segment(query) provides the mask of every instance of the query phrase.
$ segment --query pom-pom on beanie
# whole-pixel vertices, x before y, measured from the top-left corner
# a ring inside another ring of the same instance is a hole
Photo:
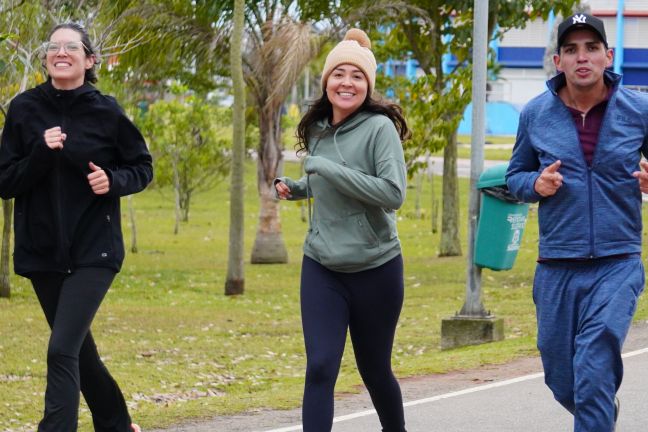
[[[369,84],[368,93],[370,96],[374,89],[375,84],[377,64],[371,48],[371,41],[365,32],[356,28],[352,28],[346,34],[343,40],[334,47],[327,56],[321,78],[322,91],[326,92],[326,83],[329,76],[338,65],[345,64],[349,64],[357,67],[363,72],[367,79]]]

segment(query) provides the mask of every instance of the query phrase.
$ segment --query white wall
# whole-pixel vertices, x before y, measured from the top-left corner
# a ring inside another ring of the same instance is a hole
[[[648,2],[645,1],[647,0],[625,0],[625,11],[647,11],[648,9]],[[616,1],[615,3],[614,1],[615,5],[616,7]]]
[[[648,17],[625,17],[624,36],[624,48],[646,48],[648,44]],[[646,2],[648,10],[648,0],[644,0]]]
[[[489,96],[489,101],[505,101],[520,105],[526,104],[531,99],[547,89],[545,83],[548,79],[543,70],[539,69],[503,68],[497,82],[491,82],[491,93]]]
[[[547,45],[549,35],[547,23],[539,19],[527,24],[526,28],[522,29],[513,29],[506,32],[499,44],[500,46],[509,47],[543,47]]]
[[[593,12],[596,12],[596,10],[604,10],[608,11],[611,10],[616,10],[618,6],[617,0],[588,0],[583,2],[590,5]],[[626,4],[629,2],[626,0]]]
[[[545,83],[547,78],[542,69],[502,68],[498,82],[491,82],[491,92],[488,99],[494,101],[502,100],[517,104],[524,104],[547,89]],[[506,32],[499,44],[503,47],[544,47],[548,44],[549,30],[546,22],[537,20],[528,24],[525,29],[514,29]],[[648,48],[648,17],[624,17],[624,48]],[[614,12],[617,8],[617,0],[588,0],[593,12],[602,11]],[[616,46],[616,17],[601,17],[604,23],[610,48]],[[648,12],[648,0],[625,0],[625,11]]]

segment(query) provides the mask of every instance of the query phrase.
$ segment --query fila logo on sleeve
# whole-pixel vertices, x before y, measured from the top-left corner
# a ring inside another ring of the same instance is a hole
[[[576,24],[578,23],[585,24],[586,22],[586,16],[582,14],[578,15],[574,15],[572,24]]]

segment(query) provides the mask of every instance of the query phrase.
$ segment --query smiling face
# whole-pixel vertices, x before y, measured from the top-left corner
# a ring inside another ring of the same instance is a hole
[[[367,97],[368,89],[368,80],[362,71],[355,66],[347,64],[341,64],[334,68],[327,80],[326,87],[327,98],[332,103],[333,115],[332,123],[337,124],[354,112],[361,106]]]
[[[605,69],[611,66],[613,57],[612,50],[606,49],[604,44],[593,31],[585,29],[573,31],[567,35],[560,49],[560,54],[554,55],[554,63],[558,71],[564,72],[568,87],[581,91],[585,91],[596,88],[597,86],[604,85],[603,77]]]
[[[65,90],[75,89],[83,85],[85,76],[86,69],[90,69],[94,65],[95,59],[93,55],[88,56],[84,49],[69,52],[63,47],[70,42],[81,43],[81,34],[72,29],[62,28],[53,33],[50,38],[49,42],[56,43],[60,46],[59,50],[55,52],[47,51],[45,63],[48,73],[52,80],[52,84],[55,88]]]

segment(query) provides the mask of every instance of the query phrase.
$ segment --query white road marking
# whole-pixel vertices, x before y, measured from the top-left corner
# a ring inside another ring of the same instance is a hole
[[[488,390],[535,379],[543,377],[545,373],[536,373],[489,384],[482,385],[458,391],[443,394],[427,398],[407,402],[402,405],[405,407],[415,406],[469,394]],[[333,421],[335,423],[354,419],[376,414],[376,410],[367,410],[342,416],[335,417]],[[276,429],[268,430],[264,432],[284,432],[301,431],[303,426],[297,425]],[[643,354],[648,353],[648,348],[645,348],[622,354],[622,358],[628,358]]]

